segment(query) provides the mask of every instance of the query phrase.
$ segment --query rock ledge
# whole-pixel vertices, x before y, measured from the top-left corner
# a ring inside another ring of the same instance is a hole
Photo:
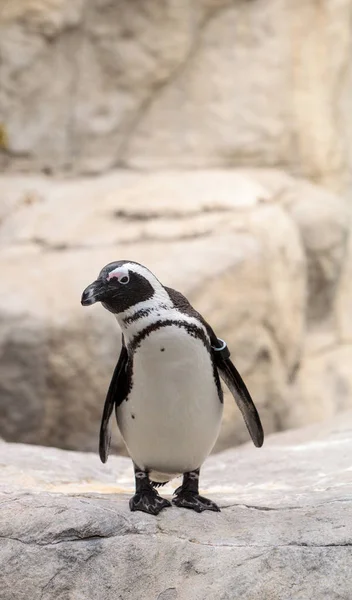
[[[106,466],[100,465],[97,456],[48,448],[0,443],[0,516],[1,556],[0,583],[3,600],[94,600],[232,600],[238,598],[244,600],[351,599],[350,575],[352,567],[352,472],[350,459],[352,448],[352,413],[346,413],[331,423],[269,437],[261,451],[246,445],[211,457],[204,466],[202,479],[203,491],[220,503],[223,512],[198,514],[173,507],[156,517],[128,511],[128,498],[133,486],[130,460],[112,456]],[[173,493],[170,486],[164,494]]]

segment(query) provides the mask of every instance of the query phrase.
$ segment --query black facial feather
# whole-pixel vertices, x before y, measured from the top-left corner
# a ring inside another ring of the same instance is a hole
[[[127,285],[120,284],[117,279],[113,278],[105,283],[105,289],[104,296],[102,299],[103,306],[112,313],[121,313],[137,303],[150,299],[154,293],[154,289],[147,279],[141,275],[132,271],[129,272],[130,279]]]

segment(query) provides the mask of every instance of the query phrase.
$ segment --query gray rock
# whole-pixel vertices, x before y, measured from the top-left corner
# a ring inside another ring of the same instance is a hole
[[[0,443],[0,537],[0,582],[3,600],[141,600],[257,600],[312,600],[351,600],[350,574],[352,567],[352,481],[351,468],[352,436],[352,413],[347,413],[332,422],[296,431],[271,436],[260,450],[246,445],[209,458],[203,470],[201,484],[202,490],[220,504],[222,512],[197,514],[173,507],[156,517],[128,511],[128,496],[133,490],[132,469],[129,459],[112,456],[106,466],[100,465],[97,456],[39,447]],[[173,493],[170,484],[164,494]]]
[[[0,94],[0,165],[7,169],[45,169],[49,171],[100,172],[117,165],[157,168],[174,167],[284,166],[336,191],[351,191],[351,117],[350,0],[330,0],[323,3],[296,2],[293,11],[289,2],[278,0],[235,1],[225,0],[199,0],[195,2],[164,1],[161,8],[159,0],[130,1],[86,0],[11,0],[0,4],[1,89]]]

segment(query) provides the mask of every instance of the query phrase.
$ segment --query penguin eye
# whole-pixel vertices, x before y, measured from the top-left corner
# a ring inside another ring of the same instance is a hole
[[[124,275],[119,278],[118,279],[119,283],[123,284],[124,285],[129,283],[129,279],[130,280],[128,275]]]

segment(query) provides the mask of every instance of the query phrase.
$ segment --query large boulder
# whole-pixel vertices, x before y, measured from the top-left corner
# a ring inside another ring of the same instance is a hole
[[[103,467],[96,456],[34,446],[0,443],[0,461],[3,466],[0,472],[0,583],[2,600],[49,600],[53,599],[90,600],[216,600],[234,600],[310,599],[349,600],[351,591],[350,576],[352,565],[352,484],[350,459],[352,451],[352,413],[347,413],[328,423],[298,431],[271,436],[260,450],[248,446],[229,450],[210,458],[202,471],[201,490],[220,504],[221,512],[200,514],[174,507],[166,509],[157,517],[129,511],[128,498],[133,492],[132,461],[121,457],[112,457]],[[171,495],[176,482],[163,489],[163,494]]]
[[[352,234],[349,238],[347,250],[345,254],[339,287],[338,287],[335,305],[334,317],[340,342],[346,344],[350,344],[352,341]]]
[[[0,96],[0,164],[7,169],[44,169],[52,171],[98,172],[117,165],[151,167],[285,166],[335,190],[350,191],[352,158],[350,147],[352,132],[351,106],[352,85],[350,53],[351,36],[350,19],[351,0],[325,0],[318,2],[279,0],[234,1],[226,0],[199,0],[195,2],[164,1],[162,7],[157,0],[111,2],[106,0],[11,0],[0,4],[1,91]]]
[[[290,388],[287,398],[287,402],[289,406],[290,426],[297,427],[309,422],[323,421],[339,412],[346,410],[351,407],[352,387],[352,375],[351,371],[352,357],[352,344],[321,347],[317,345],[314,350],[313,340],[310,339],[312,351],[305,354],[302,362],[302,366],[297,375],[295,385]]]
[[[205,316],[220,335],[226,337],[241,371],[245,374],[259,406],[267,432],[276,430],[283,404],[286,372],[294,368],[303,335],[305,289],[304,272],[304,257],[296,229],[280,206],[267,206],[260,203],[267,192],[252,179],[236,173],[210,173],[148,175],[127,186],[123,175],[110,194],[99,190],[98,182],[88,195],[85,187],[65,183],[53,185],[53,191],[44,186],[36,191],[36,179],[23,188],[23,198],[32,190],[32,203],[17,203],[2,221],[1,234],[5,248],[2,255],[2,269],[5,293],[1,296],[3,366],[1,387],[2,433],[6,439],[54,445],[68,448],[95,449],[99,420],[105,393],[119,350],[119,334],[114,318],[99,307],[89,310],[81,308],[80,293],[106,262],[123,257],[144,262],[167,284],[182,290]],[[234,402],[226,404],[225,432],[218,443],[227,445],[247,439],[242,422],[233,416]],[[268,229],[274,220],[277,225],[273,233]]]
[[[0,225],[2,288],[0,296],[0,350],[2,355],[0,385],[0,433],[5,439],[85,450],[95,450],[104,396],[119,352],[120,338],[115,319],[98,305],[89,309],[80,307],[80,296],[84,287],[94,279],[102,266],[111,260],[128,258],[147,264],[165,284],[173,286],[185,293],[230,347],[234,360],[245,379],[257,404],[267,433],[313,421],[319,412],[321,418],[349,406],[352,398],[348,388],[342,403],[335,384],[325,390],[327,411],[321,410],[318,391],[310,396],[312,410],[304,411],[310,385],[317,386],[316,370],[309,367],[310,328],[324,325],[335,356],[340,352],[334,317],[336,292],[339,288],[341,266],[345,252],[348,224],[344,204],[315,186],[274,171],[198,171],[161,173],[147,175],[118,172],[100,178],[65,181],[34,177],[2,177],[1,184],[4,203]],[[223,428],[216,449],[221,449],[249,439],[232,397],[226,396]],[[114,448],[122,451],[122,441],[114,434]],[[319,199],[325,210],[318,211]]]
[[[312,372],[304,365],[308,335],[314,315],[315,295],[326,297],[318,316],[330,324],[348,229],[344,204],[336,198],[317,214],[317,197],[326,202],[326,193],[311,185],[276,172],[197,171],[138,175],[122,172],[99,178],[65,181],[40,178],[3,178],[5,206],[0,226],[2,287],[0,298],[0,351],[2,355],[0,385],[0,434],[7,440],[53,445],[70,449],[95,450],[104,396],[119,352],[120,337],[115,319],[99,306],[83,309],[80,305],[81,290],[96,277],[103,264],[116,259],[127,258],[147,264],[165,284],[173,286],[185,293],[230,347],[234,361],[245,379],[258,407],[267,433],[314,420],[319,402],[318,393],[312,396],[313,409],[306,412],[306,419],[297,420],[297,410],[306,403],[306,394],[298,394],[303,374]],[[232,397],[226,396],[223,428],[216,449],[221,449],[247,440],[248,436]],[[329,236],[329,217],[332,227],[334,269],[323,271],[318,292],[310,264],[324,264],[328,251],[323,243],[314,243],[322,226]],[[328,412],[321,411],[321,418],[351,405],[352,393],[341,403],[331,385]],[[336,350],[340,343],[332,325],[328,331]],[[115,435],[114,449],[122,450],[122,441]],[[295,393],[295,407],[288,401]],[[304,199],[306,211],[298,210]]]

